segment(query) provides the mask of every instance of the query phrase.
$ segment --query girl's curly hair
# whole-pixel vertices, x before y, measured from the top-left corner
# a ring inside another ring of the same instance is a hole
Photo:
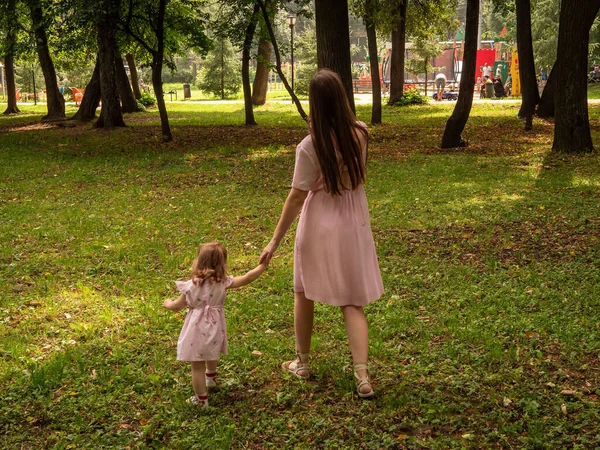
[[[227,252],[226,248],[217,242],[213,242],[200,245],[197,258],[195,260],[192,267],[192,278],[196,284],[203,285],[206,280],[212,280],[216,282],[220,282],[227,276]]]

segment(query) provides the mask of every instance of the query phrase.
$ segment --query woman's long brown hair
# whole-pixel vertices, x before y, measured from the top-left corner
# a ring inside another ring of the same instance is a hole
[[[309,87],[309,107],[310,133],[323,177],[325,191],[333,195],[340,195],[344,189],[355,189],[365,181],[366,169],[362,154],[362,147],[358,132],[368,139],[367,130],[357,124],[357,120],[351,108],[341,81],[337,74],[327,69],[321,69],[313,78]],[[347,168],[351,187],[344,185],[342,168],[345,164]]]
[[[203,285],[206,280],[213,280],[220,283],[225,277],[227,273],[227,252],[226,248],[217,242],[213,242],[200,245],[197,258],[195,260],[192,267],[192,278],[195,284]]]

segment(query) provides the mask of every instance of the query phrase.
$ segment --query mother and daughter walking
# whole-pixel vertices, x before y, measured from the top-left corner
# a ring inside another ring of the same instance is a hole
[[[221,306],[217,306],[217,313],[211,313],[211,293],[213,289],[224,300],[226,289],[241,286],[254,280],[264,271],[294,220],[300,215],[294,250],[294,325],[296,345],[296,359],[282,363],[283,369],[302,379],[307,379],[311,375],[309,359],[314,313],[314,303],[318,302],[340,307],[345,323],[352,357],[357,393],[362,398],[373,397],[374,391],[370,382],[368,368],[368,326],[363,307],[382,296],[383,288],[371,229],[367,200],[363,185],[366,178],[368,134],[366,125],[357,120],[350,106],[340,79],[334,72],[324,69],[316,74],[309,86],[309,134],[297,147],[294,173],[291,188],[272,238],[261,254],[259,265],[241,278],[226,277],[224,258],[203,258],[200,268],[200,254],[195,265],[196,274],[206,272],[215,275],[202,278],[203,289],[196,289],[198,276],[186,284],[180,282],[181,298],[173,302],[166,301],[164,306],[173,309],[190,307],[178,344],[178,359],[192,362],[193,385],[196,395],[191,401],[203,406],[208,404],[205,389],[206,385],[215,385],[217,355],[211,354],[211,359],[189,351],[190,339],[204,341],[208,336],[200,316],[213,314],[215,324],[221,323],[223,340],[218,352],[227,353],[224,319]],[[208,370],[201,383],[198,379],[200,370]],[[197,332],[191,333],[190,327],[198,324]],[[187,320],[191,315],[195,315],[195,320]],[[220,245],[211,246],[219,251]]]

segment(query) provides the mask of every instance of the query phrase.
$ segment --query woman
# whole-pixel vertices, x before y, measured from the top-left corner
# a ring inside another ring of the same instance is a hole
[[[294,319],[297,359],[283,363],[284,369],[303,379],[310,377],[310,369],[308,361],[312,331],[315,301],[341,307],[352,353],[357,390],[359,397],[370,397],[374,395],[367,368],[368,352],[368,327],[363,307],[382,296],[383,287],[370,225],[369,211],[363,184],[365,180],[368,136],[366,125],[357,121],[351,109],[342,84],[337,74],[325,69],[316,74],[309,86],[309,135],[297,147],[293,182],[273,237],[261,255],[261,262],[269,262],[290,226],[301,210],[294,252]]]

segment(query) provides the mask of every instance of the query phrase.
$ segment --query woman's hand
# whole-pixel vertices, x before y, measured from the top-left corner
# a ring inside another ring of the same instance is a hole
[[[269,243],[264,249],[260,257],[259,263],[268,266],[278,246],[273,240],[269,242]]]

